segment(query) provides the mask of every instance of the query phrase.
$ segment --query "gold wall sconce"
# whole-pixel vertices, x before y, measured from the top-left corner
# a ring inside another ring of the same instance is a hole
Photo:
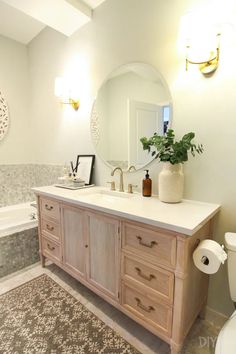
[[[64,102],[63,100],[62,104],[70,104],[73,108],[76,112],[79,108],[80,106],[80,101],[78,100],[74,100],[70,98],[69,98],[68,102]]]
[[[190,44],[186,45],[186,72],[188,69],[189,64],[195,64],[199,66],[199,69],[204,76],[210,76],[215,72],[218,67],[220,50],[219,46],[220,38],[220,34],[219,32],[216,36],[216,49],[213,51],[209,51],[209,57],[205,60],[194,60],[190,53],[191,49],[191,45]]]
[[[56,97],[58,97],[62,105],[71,105],[72,108],[77,112],[80,106],[80,100],[72,96],[74,96],[72,85],[70,85],[69,81],[63,77],[57,77],[55,81],[55,87],[54,92]]]
[[[200,72],[205,76],[211,76],[218,68],[220,56],[220,40],[224,21],[224,8],[219,5],[214,5],[214,11],[212,11],[212,5],[214,1],[209,1],[205,3],[207,4],[197,5],[189,9],[180,19],[178,44],[182,54],[185,49],[185,68],[187,72],[190,68],[190,64],[194,65],[198,65]]]

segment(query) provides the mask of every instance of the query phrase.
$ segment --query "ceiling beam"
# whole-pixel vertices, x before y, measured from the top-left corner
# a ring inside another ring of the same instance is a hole
[[[92,11],[91,7],[90,7],[82,1],[80,0],[64,0],[67,2],[78,10],[85,14],[87,16],[91,18],[92,18]]]
[[[50,27],[68,36],[72,35],[76,31],[85,24],[91,20],[92,13],[92,9],[81,0],[19,0],[1,0],[9,5],[17,9]]]

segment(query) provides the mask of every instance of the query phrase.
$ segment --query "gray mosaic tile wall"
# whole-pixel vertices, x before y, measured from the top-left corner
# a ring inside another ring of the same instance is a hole
[[[57,182],[57,178],[63,174],[63,166],[59,165],[51,165],[29,164],[21,164],[17,165],[0,165],[0,207],[22,203],[35,200],[34,194],[31,190],[32,187],[47,185],[50,185]]]
[[[31,229],[25,230],[8,236],[0,237],[0,278],[7,275],[17,271],[39,261],[39,253],[38,232],[38,228],[36,227]]]

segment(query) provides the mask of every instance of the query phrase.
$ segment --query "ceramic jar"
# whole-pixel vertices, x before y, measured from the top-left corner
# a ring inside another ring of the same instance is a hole
[[[184,180],[183,168],[182,164],[177,164],[173,165],[169,162],[164,162],[163,164],[163,168],[159,175],[159,198],[162,202],[171,203],[176,203],[181,202],[182,198],[183,198]]]

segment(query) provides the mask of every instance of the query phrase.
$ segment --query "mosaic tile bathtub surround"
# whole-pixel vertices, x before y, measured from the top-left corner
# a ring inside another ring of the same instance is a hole
[[[0,165],[0,207],[22,203],[34,200],[35,198],[34,194],[31,190],[32,187],[39,186],[48,185],[56,183],[58,177],[63,174],[63,166],[59,165],[52,165],[30,164],[20,164],[16,165]]]
[[[6,236],[0,238],[0,278],[24,268],[39,261],[39,255],[38,232],[38,228],[37,227],[26,230]]]

